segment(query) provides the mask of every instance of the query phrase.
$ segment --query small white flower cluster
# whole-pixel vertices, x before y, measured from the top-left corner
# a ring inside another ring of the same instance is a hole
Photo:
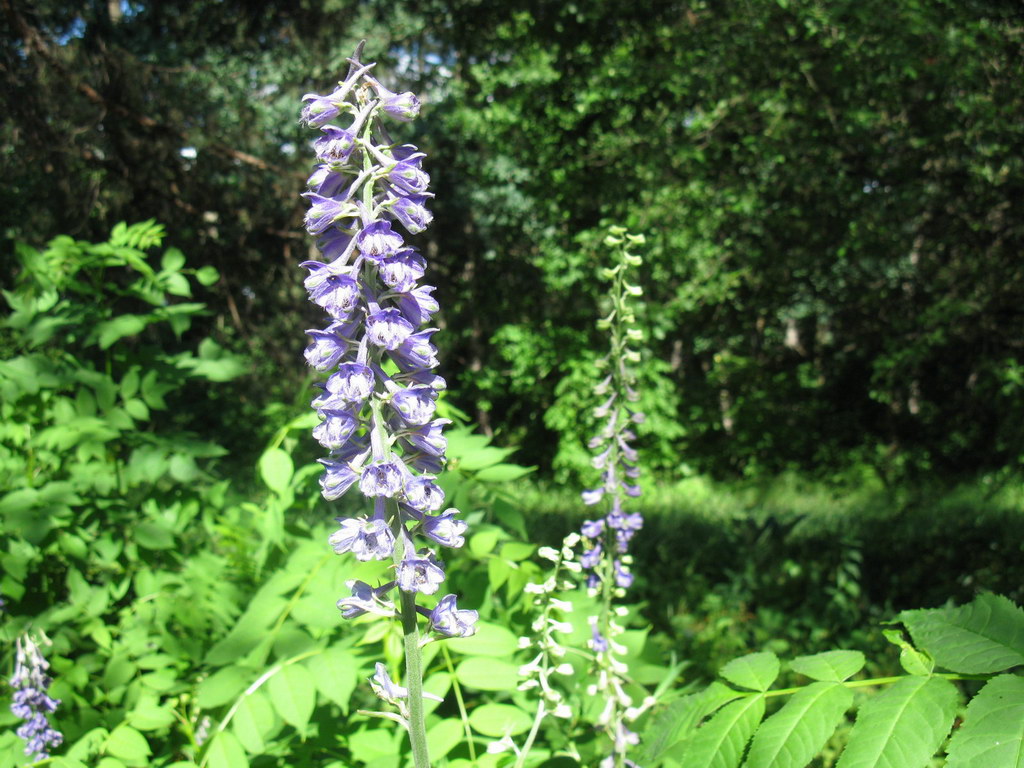
[[[519,639],[519,648],[524,649],[532,647],[539,649],[539,653],[529,662],[518,669],[519,676],[526,679],[517,687],[522,691],[539,688],[545,710],[554,716],[568,719],[573,715],[561,692],[551,685],[551,675],[556,674],[568,676],[574,673],[572,665],[563,661],[567,650],[557,641],[556,634],[571,634],[573,626],[562,617],[572,611],[572,604],[554,597],[556,590],[573,590],[576,585],[570,580],[560,580],[562,570],[578,573],[582,567],[575,560],[574,547],[581,541],[578,533],[572,533],[564,539],[560,551],[550,547],[543,547],[538,550],[539,556],[554,563],[552,575],[541,584],[527,584],[523,591],[536,595],[533,603],[539,613],[531,626],[537,637],[523,637]]]

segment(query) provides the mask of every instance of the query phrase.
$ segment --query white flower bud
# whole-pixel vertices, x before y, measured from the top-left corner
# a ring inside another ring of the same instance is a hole
[[[559,554],[553,547],[544,546],[538,549],[537,553],[539,557],[555,562],[559,559]]]

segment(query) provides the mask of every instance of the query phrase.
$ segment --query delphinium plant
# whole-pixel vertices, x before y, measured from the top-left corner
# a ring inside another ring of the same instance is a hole
[[[611,753],[601,762],[601,768],[619,768],[636,765],[626,757],[629,748],[638,742],[638,736],[627,726],[655,701],[647,696],[637,707],[626,690],[628,669],[621,659],[627,649],[616,639],[625,631],[621,621],[627,609],[615,603],[633,583],[628,544],[643,524],[641,513],[626,509],[626,500],[640,495],[638,453],[630,444],[636,437],[632,426],[643,422],[645,416],[631,405],[639,399],[632,365],[640,360],[640,352],[631,345],[643,338],[629,300],[642,294],[640,287],[627,281],[628,268],[642,264],[642,258],[629,252],[630,247],[644,244],[643,235],[629,235],[623,227],[612,227],[603,244],[615,250],[614,265],[601,270],[601,276],[611,281],[609,313],[598,321],[598,327],[610,334],[610,350],[597,364],[608,373],[593,391],[602,400],[593,415],[604,424],[588,445],[595,453],[591,465],[602,473],[599,487],[582,492],[583,503],[592,506],[604,505],[604,515],[584,522],[581,531],[584,549],[578,561],[584,569],[587,589],[597,599],[598,611],[589,618],[596,681],[587,688],[590,695],[603,697],[605,703],[596,723],[611,740]]]
[[[358,560],[393,560],[394,579],[378,586],[349,581],[352,594],[338,601],[343,616],[351,618],[368,613],[401,617],[407,675],[404,687],[392,681],[384,664],[379,664],[371,683],[375,692],[400,712],[389,715],[408,728],[416,768],[429,765],[424,726],[421,645],[434,637],[465,637],[473,634],[478,612],[458,608],[455,595],[444,595],[431,607],[417,604],[421,596],[433,596],[442,588],[446,571],[433,546],[460,547],[466,527],[453,507],[442,511],[444,493],[434,480],[445,464],[444,419],[435,418],[435,403],[446,382],[434,372],[438,362],[429,321],[439,308],[429,285],[420,285],[428,265],[416,248],[407,244],[401,230],[413,236],[431,224],[429,178],[420,166],[425,156],[411,145],[392,142],[383,120],[409,121],[416,117],[421,105],[412,93],[392,93],[370,74],[374,65],[360,63],[358,48],[347,77],[329,95],[305,95],[302,122],[321,131],[314,144],[318,163],[308,182],[306,226],[322,256],[302,264],[310,272],[304,283],[313,301],[330,315],[326,328],[308,331],[312,341],[304,353],[311,367],[329,374],[312,404],[322,420],[313,435],[330,452],[320,481],[324,498],[335,501],[354,486],[372,503],[372,514],[356,518],[338,519],[339,527],[329,538],[336,553],[352,552]]]
[[[24,721],[17,729],[17,735],[25,741],[24,753],[37,761],[47,759],[51,749],[60,745],[63,740],[62,734],[51,726],[48,716],[56,711],[61,701],[50,697],[47,692],[52,681],[48,673],[49,664],[44,657],[38,643],[27,633],[16,639],[16,656],[14,673],[10,682],[14,691],[11,709],[14,715]],[[47,642],[44,635],[42,642]]]

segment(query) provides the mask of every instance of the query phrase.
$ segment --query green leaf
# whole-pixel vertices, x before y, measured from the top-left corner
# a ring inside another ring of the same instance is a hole
[[[948,609],[902,611],[897,618],[905,624],[918,647],[930,654],[940,666],[955,672],[970,674],[999,672],[1024,663],[1024,612],[1005,597],[992,594],[983,594],[966,606]]]
[[[753,695],[728,704],[694,734],[682,743],[672,755],[689,768],[735,768],[739,765],[744,749],[764,715],[765,703],[763,695]]]
[[[499,539],[500,531],[495,528],[487,528],[477,533],[470,538],[469,543],[469,548],[472,553],[478,557],[483,557],[493,552]]]
[[[836,768],[925,768],[950,730],[957,710],[959,695],[954,685],[945,679],[921,676],[911,676],[902,679],[890,688],[869,699],[861,707],[847,745]]]
[[[515,448],[500,448],[492,446],[486,446],[458,455],[458,468],[465,470],[479,470],[496,465],[515,452]]]
[[[239,741],[248,752],[254,754],[260,754],[266,751],[266,739],[271,737],[276,730],[274,726],[280,722],[276,718],[274,710],[267,698],[261,691],[257,690],[251,694],[242,697],[232,720],[233,730]]]
[[[947,749],[948,757],[946,768],[1024,768],[1024,678],[1013,675],[1002,675],[989,681],[968,705],[963,724],[954,734]]]
[[[207,265],[196,271],[196,278],[201,285],[206,286],[210,286],[216,283],[221,278],[218,271],[214,266]]]
[[[148,741],[139,731],[127,725],[122,724],[113,730],[108,737],[104,746],[105,752],[131,765],[146,765],[151,751]]]
[[[485,656],[509,658],[518,650],[518,642],[516,636],[503,626],[487,622],[481,621],[477,623],[478,630],[476,634],[468,638],[457,638],[446,641],[450,650],[470,656]]]
[[[426,735],[429,755],[432,761],[437,760],[444,757],[462,741],[464,736],[464,730],[462,722],[458,719],[451,718],[443,720],[428,729]]]
[[[259,469],[262,480],[270,489],[279,495],[283,494],[288,488],[294,472],[294,465],[290,455],[282,449],[272,448],[264,452],[259,461]]]
[[[348,714],[350,698],[358,683],[358,661],[349,651],[332,647],[320,654],[311,658],[306,662],[311,672],[317,688],[327,699],[339,705],[344,713]]]
[[[667,752],[669,747],[690,734],[704,717],[741,694],[715,680],[705,689],[672,702],[665,710],[650,720],[642,739],[642,752],[639,761],[641,765],[656,763],[659,758]]]
[[[270,678],[268,688],[271,700],[276,710],[286,722],[294,726],[300,731],[304,731],[312,715],[315,705],[315,681],[307,668],[299,664],[291,664],[286,666],[278,673]]]
[[[851,677],[862,669],[865,664],[865,657],[861,651],[834,650],[813,655],[799,657],[790,661],[790,666],[793,671],[815,680],[841,682]]]
[[[482,735],[494,738],[499,738],[507,734],[513,736],[526,732],[532,726],[532,717],[522,710],[514,706],[503,704],[485,704],[473,710],[469,717],[469,721],[472,728]]]
[[[184,255],[178,248],[169,248],[163,255],[161,259],[161,270],[169,272],[178,272],[184,265],[186,260]]]
[[[720,671],[721,676],[734,684],[742,687],[760,691],[766,691],[776,679],[780,670],[780,663],[776,655],[770,651],[766,651],[747,655],[734,659],[725,665]]]
[[[516,665],[498,659],[486,657],[471,657],[462,661],[456,668],[456,676],[460,683],[478,690],[489,691],[512,690],[520,682]]]
[[[241,666],[231,666],[219,670],[199,684],[197,691],[197,702],[202,709],[212,709],[234,701],[256,677],[254,670]]]
[[[173,533],[162,525],[154,521],[144,520],[137,525],[134,530],[134,536],[137,543],[144,548],[152,550],[166,550],[175,547],[175,539]]]
[[[122,338],[140,333],[153,319],[149,316],[126,314],[98,324],[94,330],[97,335],[99,345],[101,349],[106,349]]]
[[[746,768],[804,768],[824,746],[843,718],[844,714],[853,702],[853,693],[839,682],[816,682],[799,691],[777,712],[765,721],[754,736],[746,764]]]
[[[216,733],[210,742],[206,757],[207,768],[248,768],[249,764],[244,749],[232,732],[227,730]]]

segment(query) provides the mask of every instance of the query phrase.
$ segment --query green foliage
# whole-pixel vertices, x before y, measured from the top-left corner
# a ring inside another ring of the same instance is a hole
[[[838,650],[795,659],[788,666],[794,673],[817,681],[791,688],[770,688],[780,669],[776,655],[764,652],[737,658],[722,667],[720,674],[729,682],[754,692],[731,689],[719,682],[668,707],[666,712],[650,721],[641,760],[652,765],[715,766],[719,768],[736,768],[742,759],[746,768],[804,768],[823,750],[855,702],[854,689],[885,687],[857,701],[857,718],[838,760],[837,768],[925,768],[944,743],[960,707],[961,693],[951,680],[977,680],[977,645],[994,636],[1003,651],[1024,651],[1024,612],[1002,597],[986,593],[962,608],[907,611],[898,616],[914,637],[919,655],[939,660],[948,673],[922,668],[900,677],[851,680],[865,664],[860,652]],[[1019,761],[1022,678],[1007,671],[1022,664],[1007,653],[985,665],[987,673],[1007,673],[993,676],[968,705],[966,719],[947,746],[951,765],[986,765],[990,768],[1017,768]],[[783,696],[791,697],[763,722],[766,701]],[[901,637],[893,637],[897,644],[907,644]]]

